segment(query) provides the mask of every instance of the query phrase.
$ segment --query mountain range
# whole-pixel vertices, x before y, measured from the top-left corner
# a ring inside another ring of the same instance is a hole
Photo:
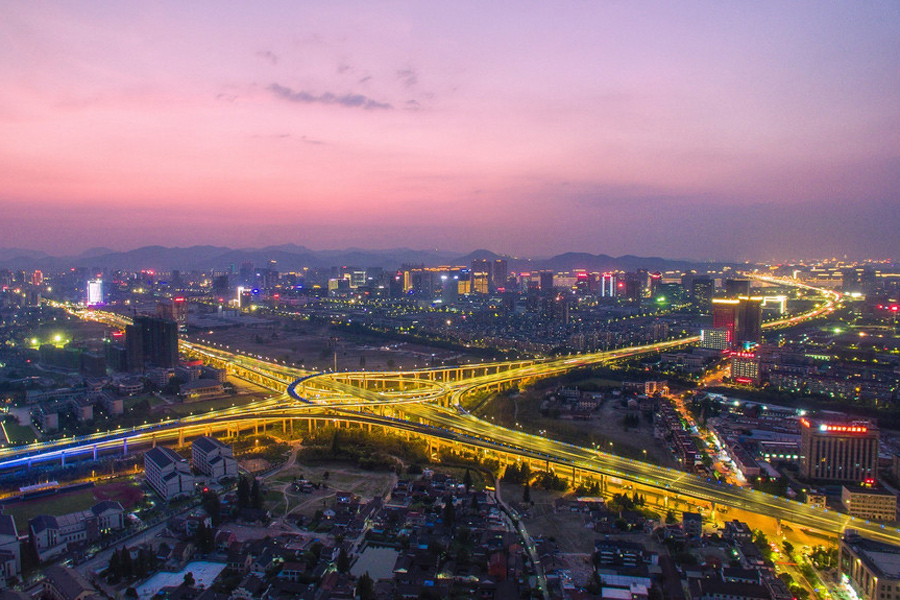
[[[511,271],[536,270],[570,271],[580,269],[596,271],[644,269],[666,271],[721,267],[729,263],[707,263],[628,255],[613,257],[608,255],[571,252],[545,258],[526,258],[503,256],[482,248],[463,256],[449,252],[403,248],[380,250],[357,248],[317,251],[296,244],[283,244],[261,248],[233,248],[209,245],[186,247],[147,246],[127,251],[115,251],[104,247],[93,248],[72,256],[52,256],[44,252],[17,248],[0,248],[0,268],[15,269],[40,269],[50,272],[73,267],[84,267],[92,269],[152,270],[223,270],[249,262],[261,268],[274,261],[277,271],[294,271],[304,267],[317,268],[336,266],[394,269],[406,264],[431,266],[450,265],[471,265],[474,260],[506,259]]]

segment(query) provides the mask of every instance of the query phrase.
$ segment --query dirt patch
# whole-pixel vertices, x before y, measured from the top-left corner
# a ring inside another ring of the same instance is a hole
[[[98,502],[107,500],[118,501],[126,510],[137,504],[143,497],[144,493],[137,485],[126,483],[114,483],[94,488],[94,497]]]

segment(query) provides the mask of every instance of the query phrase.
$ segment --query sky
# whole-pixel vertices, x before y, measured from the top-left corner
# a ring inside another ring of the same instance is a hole
[[[571,2],[227,2],[3,2],[0,25],[0,245],[67,254],[98,246],[124,250],[150,244],[254,246],[296,242],[314,249],[411,247],[462,251],[483,248],[518,256],[544,256],[568,251],[700,259],[784,259],[832,256],[900,258],[900,4],[896,2],[628,2],[623,0]]]

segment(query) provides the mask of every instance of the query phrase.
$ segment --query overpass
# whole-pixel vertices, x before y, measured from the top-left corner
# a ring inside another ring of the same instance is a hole
[[[900,531],[751,490],[702,479],[694,475],[495,426],[463,412],[458,405],[468,395],[519,383],[527,383],[579,368],[670,349],[699,341],[698,335],[648,345],[540,361],[533,360],[375,373],[366,371],[312,374],[195,342],[181,341],[184,350],[228,369],[233,374],[292,397],[293,403],[283,397],[194,417],[151,424],[129,431],[108,432],[83,439],[42,443],[0,451],[0,469],[49,460],[67,460],[91,451],[93,458],[100,452],[175,440],[182,445],[186,437],[222,432],[232,436],[251,426],[258,432],[280,424],[283,432],[304,426],[310,431],[322,425],[373,427],[425,441],[432,452],[473,453],[483,460],[496,460],[500,466],[526,461],[537,470],[553,470],[575,483],[589,477],[613,477],[628,481],[665,497],[683,497],[711,505],[734,507],[837,535],[849,524],[872,537],[897,541]],[[765,328],[789,326],[829,313],[841,296],[833,292],[818,289],[829,299],[809,312],[764,323]],[[795,284],[761,276],[764,281]]]

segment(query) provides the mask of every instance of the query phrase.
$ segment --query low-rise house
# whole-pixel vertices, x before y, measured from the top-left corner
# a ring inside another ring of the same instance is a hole
[[[40,515],[29,521],[29,539],[40,560],[43,561],[58,555],[75,545],[92,543],[100,539],[101,535],[124,528],[124,509],[120,503],[113,501],[101,501],[90,509],[58,516]]]
[[[44,594],[54,600],[85,600],[94,595],[96,591],[85,578],[73,569],[56,565],[52,565],[44,571],[45,577],[42,583]]]

